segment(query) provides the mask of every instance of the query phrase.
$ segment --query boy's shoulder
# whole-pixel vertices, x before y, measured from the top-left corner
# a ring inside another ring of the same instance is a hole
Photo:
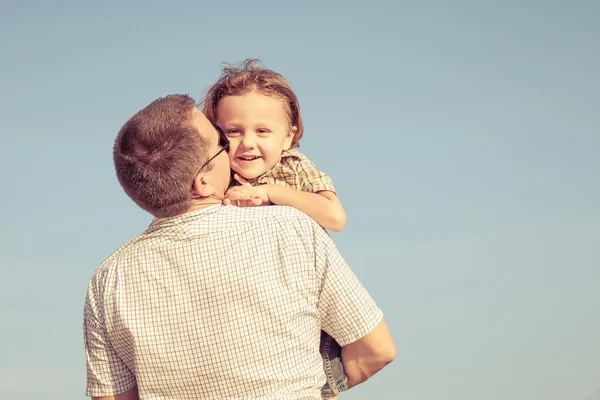
[[[307,161],[312,163],[304,153],[297,149],[292,149],[284,151],[281,155],[281,161],[291,163],[298,164],[304,161]]]
[[[298,150],[294,148],[283,152],[281,158],[279,165],[283,170],[290,169],[295,172],[302,171],[316,171],[316,165],[308,157]]]
[[[327,174],[317,168],[316,165],[297,149],[291,149],[283,153],[280,162],[268,173],[259,178],[257,183],[262,184],[276,183],[285,185],[306,192],[316,193],[320,191],[330,191],[336,193],[335,188],[331,179]]]
[[[308,158],[301,152],[296,148],[292,148],[294,149],[287,150],[282,153],[282,157],[283,159],[287,158],[294,159],[302,161],[303,160],[308,160]]]

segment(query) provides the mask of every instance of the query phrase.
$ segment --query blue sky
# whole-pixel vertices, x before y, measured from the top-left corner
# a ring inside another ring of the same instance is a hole
[[[0,133],[2,140],[0,167],[2,223],[0,261],[0,399],[84,399],[85,371],[81,323],[86,284],[98,264],[120,245],[145,229],[152,219],[125,196],[115,178],[110,151],[117,131],[128,117],[157,97],[182,91],[198,98],[219,75],[219,64],[257,57],[289,80],[300,99],[306,130],[300,149],[334,180],[349,219],[345,231],[332,235],[348,262],[383,309],[397,344],[397,360],[367,383],[343,395],[341,399],[383,398],[421,400],[583,399],[600,389],[600,289],[600,186],[600,51],[600,3],[591,1],[339,2],[156,2],[3,1],[0,16]]]

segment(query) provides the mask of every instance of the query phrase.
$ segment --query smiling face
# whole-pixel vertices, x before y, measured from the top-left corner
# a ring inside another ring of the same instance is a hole
[[[296,130],[296,126],[291,126],[282,100],[255,92],[250,92],[242,95],[228,96],[221,99],[217,106],[217,124],[226,135],[230,142],[229,156],[231,168],[245,179],[254,179],[265,173],[279,162],[282,152],[289,149]]]

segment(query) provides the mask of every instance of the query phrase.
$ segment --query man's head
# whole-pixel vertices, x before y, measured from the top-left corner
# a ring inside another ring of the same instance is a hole
[[[138,205],[156,217],[169,217],[187,212],[194,204],[210,198],[222,198],[229,183],[230,172],[227,154],[222,152],[205,165],[208,160],[218,153],[224,143],[220,140],[222,136],[196,107],[193,99],[186,95],[171,95],[156,100],[133,116],[121,129],[115,142],[113,155],[118,180],[129,197]]]

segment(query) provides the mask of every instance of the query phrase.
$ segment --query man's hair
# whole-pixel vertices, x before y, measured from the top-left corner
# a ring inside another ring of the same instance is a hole
[[[191,124],[195,102],[189,95],[174,94],[156,100],[129,119],[123,126],[118,134],[114,145],[113,156],[117,177],[125,192],[136,204],[156,217],[168,217],[185,213],[189,207],[193,181],[200,167],[207,158],[207,144],[196,128]]]
[[[293,139],[290,148],[298,147],[304,130],[298,99],[288,82],[279,74],[263,67],[260,61],[255,59],[247,59],[238,66],[225,64],[221,75],[216,83],[209,88],[202,102],[204,115],[215,125],[217,118],[217,107],[220,100],[227,96],[242,95],[254,92],[282,100],[289,125],[297,128]]]

